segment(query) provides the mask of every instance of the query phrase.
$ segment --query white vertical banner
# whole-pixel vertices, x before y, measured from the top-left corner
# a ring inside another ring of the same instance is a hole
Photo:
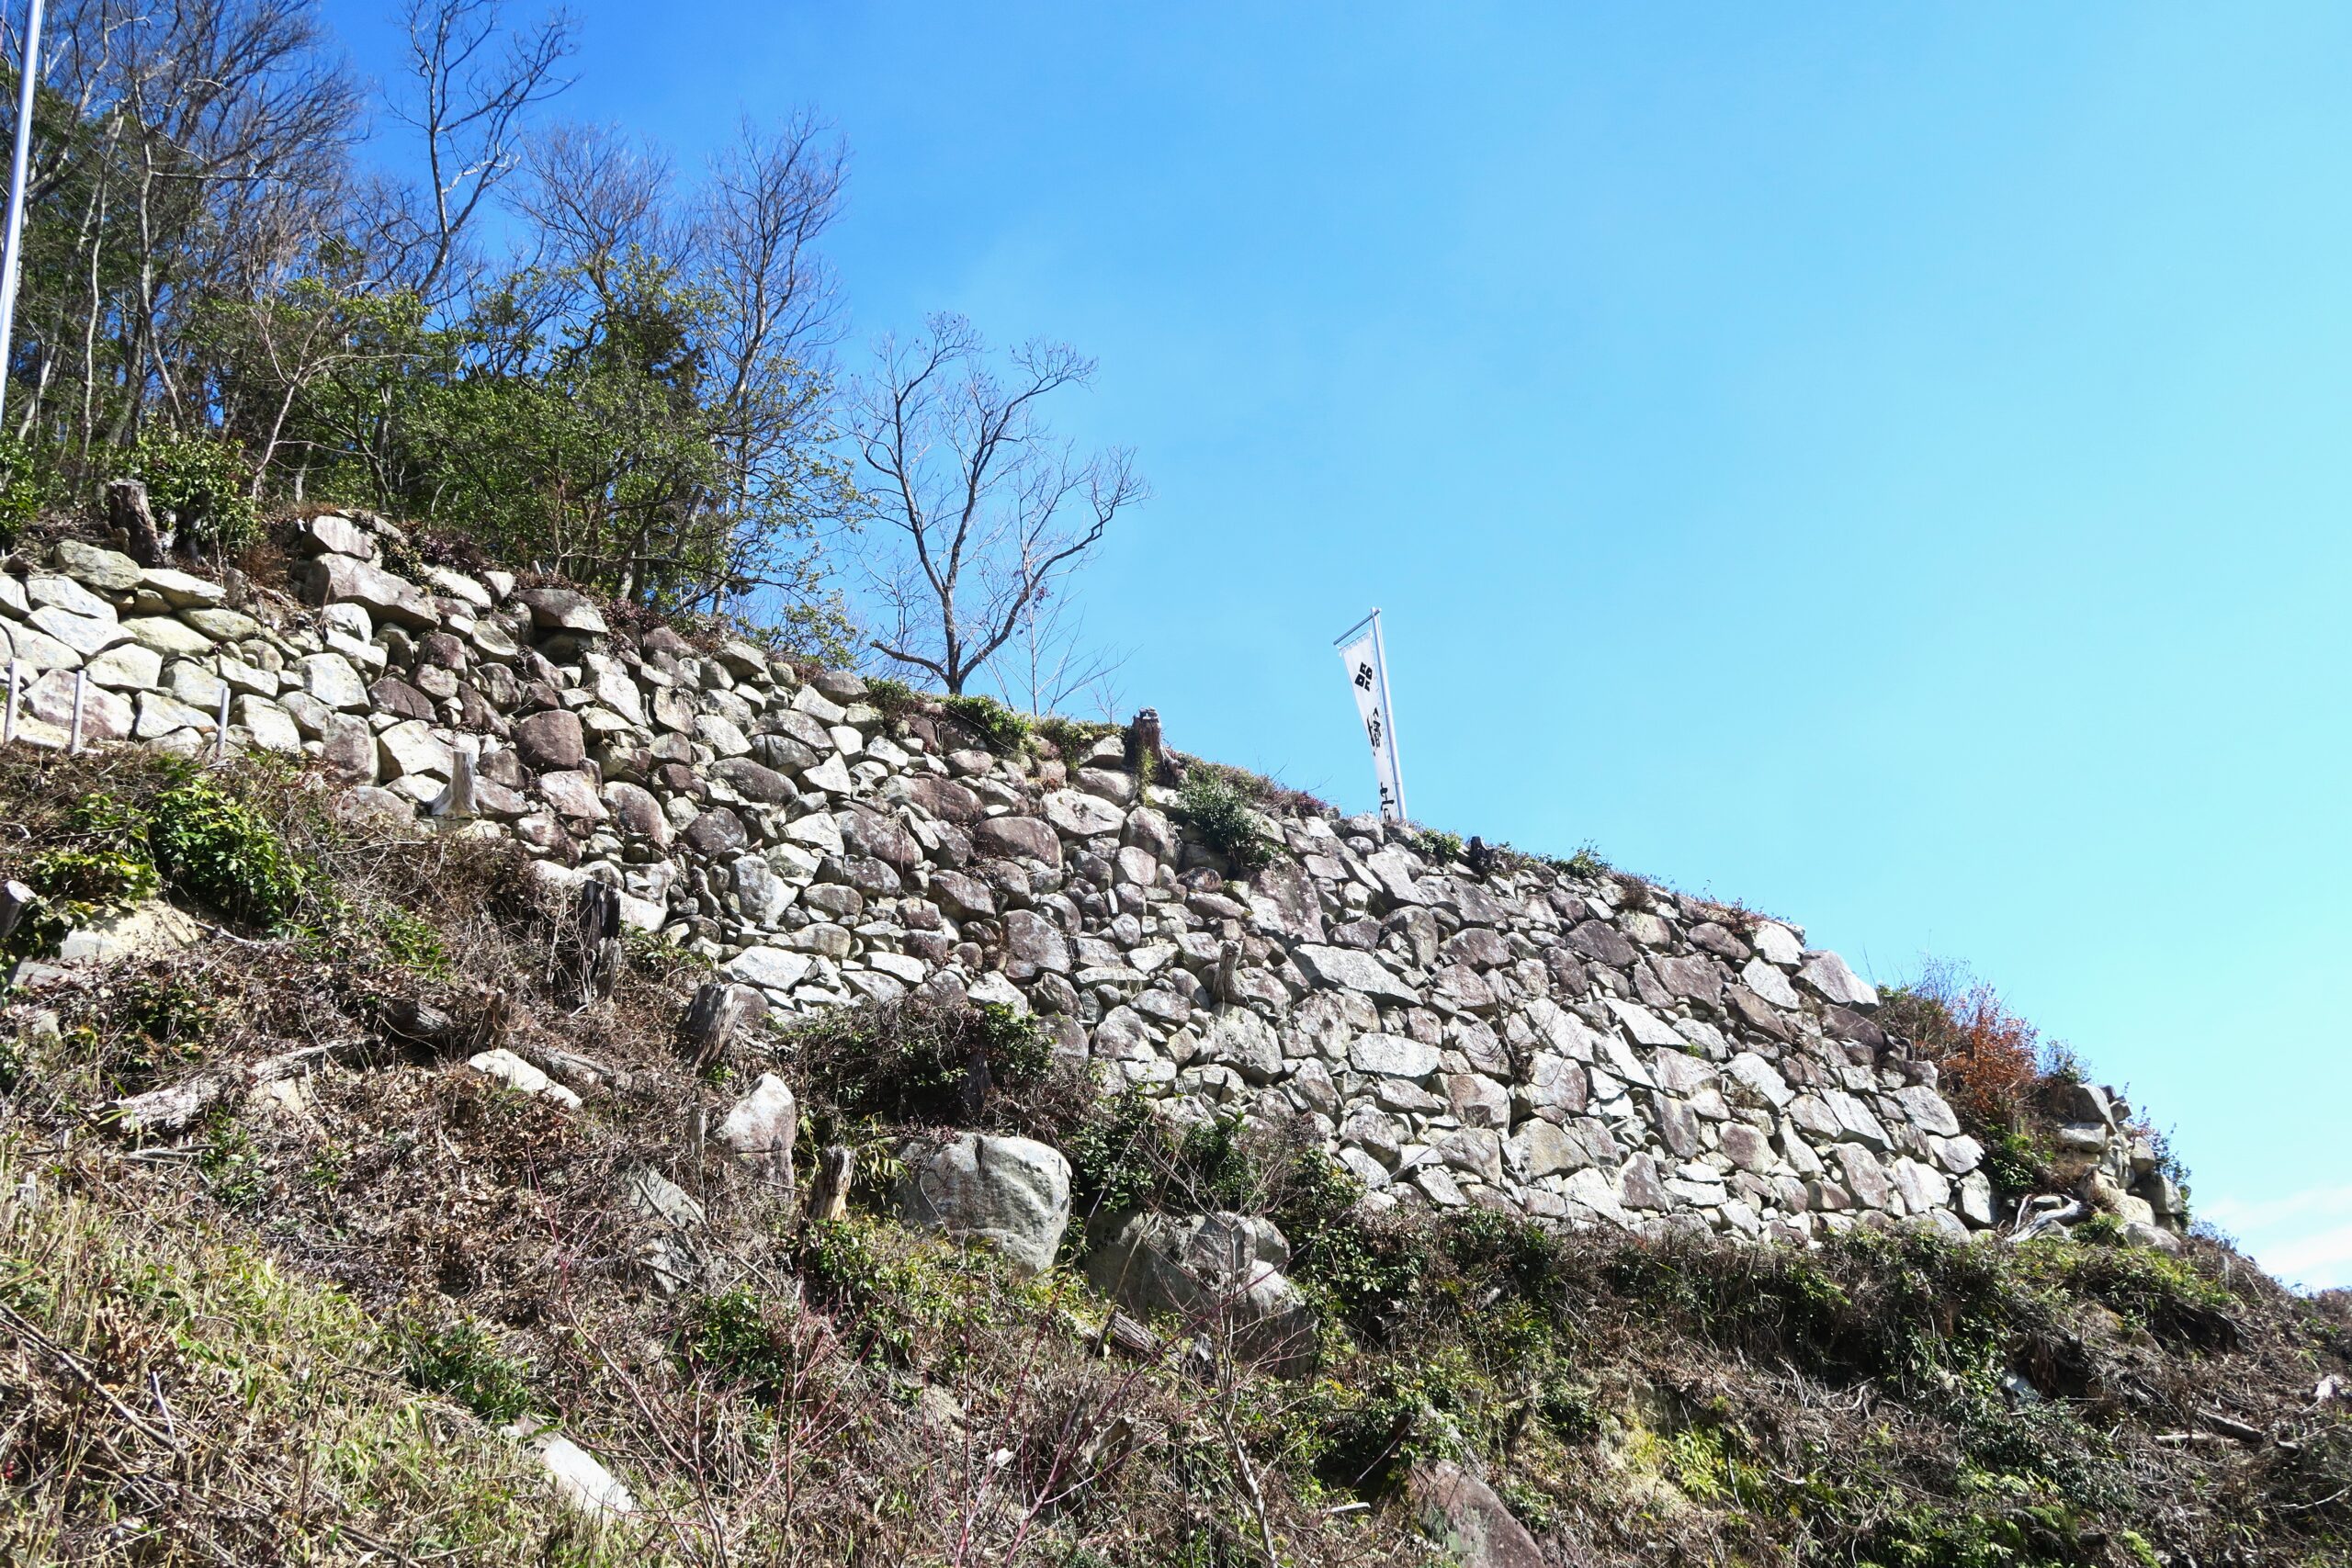
[[[1374,609],[1369,616],[1337,640],[1364,732],[1374,756],[1381,817],[1385,820],[1406,821],[1407,813],[1378,609]]]

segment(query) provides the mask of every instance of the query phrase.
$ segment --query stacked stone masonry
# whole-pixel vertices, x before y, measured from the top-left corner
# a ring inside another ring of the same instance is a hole
[[[260,593],[232,608],[220,584],[68,540],[45,569],[0,577],[0,636],[25,682],[17,739],[62,745],[82,676],[84,736],[209,756],[225,694],[232,746],[314,759],[354,812],[430,818],[464,752],[478,752],[472,820],[443,829],[512,834],[555,880],[594,876],[617,886],[628,923],[703,951],[789,1016],[932,987],[1035,1011],[1066,1053],[1191,1116],[1304,1114],[1383,1202],[1495,1205],[1577,1224],[1691,1226],[1796,1241],[1857,1223],[1914,1218],[1957,1234],[1995,1223],[1989,1185],[1928,1065],[1914,1062],[1871,1021],[1879,998],[1835,953],[1808,949],[1800,930],[1636,884],[1517,862],[1482,877],[1370,818],[1288,814],[1269,823],[1286,851],[1269,869],[1240,878],[1187,836],[1164,789],[1138,786],[1114,739],[1069,761],[991,755],[935,717],[884,718],[852,673],[799,674],[745,642],[701,649],[669,630],[618,636],[587,598],[492,571],[400,577],[381,565],[379,524],[325,514],[303,525],[302,607]],[[2113,1128],[2118,1188],[2151,1178],[2154,1156]]]

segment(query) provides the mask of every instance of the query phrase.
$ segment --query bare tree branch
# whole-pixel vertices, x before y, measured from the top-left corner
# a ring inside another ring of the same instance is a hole
[[[870,644],[886,658],[931,673],[956,694],[1021,630],[1024,617],[1092,552],[1118,513],[1148,495],[1128,452],[1114,448],[1080,457],[1068,443],[1055,441],[1041,421],[1039,404],[1061,388],[1088,385],[1096,366],[1067,345],[1033,341],[1006,355],[1008,374],[991,371],[982,339],[963,317],[942,314],[912,343],[887,339],[878,346],[876,367],[857,389],[852,414],[854,445],[868,474],[875,515],[899,540],[870,574],[874,594],[890,613],[894,628]]]

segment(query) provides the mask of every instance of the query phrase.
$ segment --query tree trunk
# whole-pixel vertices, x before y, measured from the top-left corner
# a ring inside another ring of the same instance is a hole
[[[683,1053],[700,1072],[718,1061],[739,1033],[763,1018],[766,1010],[766,999],[757,988],[745,985],[708,981],[697,988],[680,1032]]]
[[[803,1224],[831,1223],[845,1218],[854,1157],[853,1149],[846,1145],[832,1145],[824,1150],[803,1213]]]
[[[621,917],[618,891],[607,883],[591,879],[581,884],[573,919],[569,929],[559,934],[557,958],[558,974],[579,1006],[610,996],[620,958]]]
[[[118,479],[107,482],[105,492],[109,525],[124,535],[127,553],[142,567],[162,567],[164,558],[145,484],[137,479]]]

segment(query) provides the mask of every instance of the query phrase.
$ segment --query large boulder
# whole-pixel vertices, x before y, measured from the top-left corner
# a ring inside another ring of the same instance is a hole
[[[1269,1220],[1227,1213],[1186,1216],[1138,1212],[1121,1218],[1088,1255],[1085,1271],[1095,1287],[1141,1315],[1175,1314],[1189,1327],[1230,1339],[1237,1353],[1283,1376],[1302,1372],[1313,1365],[1317,1346],[1312,1309],[1285,1274],[1291,1249],[1279,1229]]]
[[[718,1127],[718,1139],[733,1152],[738,1160],[778,1182],[788,1181],[797,1125],[797,1101],[788,1086],[775,1073],[763,1074],[752,1089],[731,1106]]]
[[[1464,1568],[1545,1568],[1546,1558],[1528,1530],[1487,1483],[1450,1460],[1418,1462],[1406,1475],[1406,1496],[1421,1529],[1451,1562]]]
[[[938,1146],[918,1144],[908,1150],[906,1173],[897,1196],[899,1209],[908,1223],[966,1241],[990,1244],[1025,1271],[1040,1271],[1051,1265],[1069,1217],[1071,1169],[1066,1157],[1050,1146],[1024,1138],[966,1133]]]
[[[304,602],[316,607],[354,602],[367,610],[374,623],[396,625],[413,630],[428,630],[439,625],[439,614],[422,592],[413,584],[362,560],[337,553],[318,554],[297,571],[297,584]]]

